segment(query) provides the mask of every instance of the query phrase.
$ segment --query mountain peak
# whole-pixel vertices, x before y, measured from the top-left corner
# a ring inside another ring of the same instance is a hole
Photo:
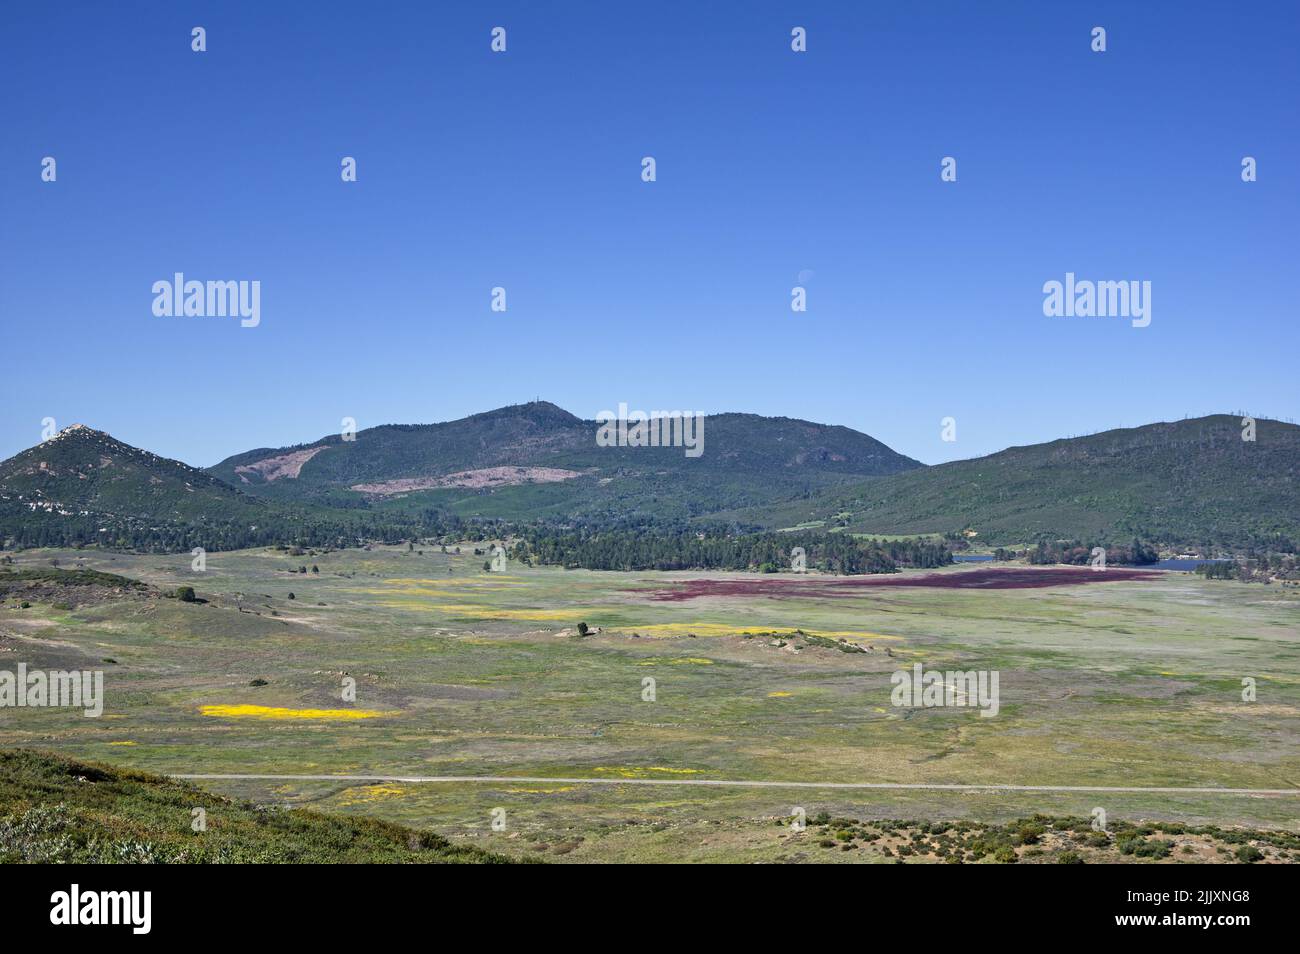
[[[523,419],[539,425],[552,426],[571,426],[583,423],[581,419],[555,404],[547,401],[537,400],[520,404],[509,405],[472,415],[465,420],[486,421],[508,419]]]
[[[0,542],[20,546],[41,546],[52,540],[74,544],[128,545],[122,541],[147,541],[147,545],[216,547],[226,540],[243,544],[268,512],[265,504],[201,470],[129,445],[85,424],[73,424],[48,439],[0,463]]]
[[[112,440],[111,436],[104,432],[80,423],[75,423],[60,430],[52,437],[46,441],[55,441],[69,437],[77,436],[90,437],[102,437]]]

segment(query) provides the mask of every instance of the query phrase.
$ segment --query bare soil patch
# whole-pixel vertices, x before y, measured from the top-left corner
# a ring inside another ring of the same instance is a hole
[[[445,488],[468,488],[477,489],[537,483],[554,483],[582,476],[580,472],[561,468],[501,466],[458,472],[437,476],[403,478],[373,483],[353,485],[350,489],[379,496],[386,496],[423,490]]]
[[[249,482],[245,474],[256,473],[269,483],[280,478],[296,479],[299,475],[302,467],[317,454],[325,449],[326,444],[264,459],[247,465],[236,466],[235,470],[245,483]]]

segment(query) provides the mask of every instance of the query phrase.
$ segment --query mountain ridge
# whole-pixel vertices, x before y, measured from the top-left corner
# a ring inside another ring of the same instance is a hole
[[[336,434],[313,442],[239,453],[209,468],[209,472],[257,497],[356,506],[379,486],[404,487],[390,496],[385,505],[399,509],[419,505],[447,507],[466,516],[525,519],[529,514],[610,519],[619,512],[690,518],[730,507],[762,505],[867,477],[883,476],[924,465],[849,427],[735,412],[704,417],[704,454],[689,459],[680,447],[601,447],[597,441],[598,421],[582,419],[547,401],[502,407],[448,422],[422,425],[379,425],[356,432],[349,441]],[[497,495],[491,502],[483,499],[485,489]],[[517,476],[502,472],[508,468],[520,469]]]
[[[954,530],[954,516],[989,543],[1021,543],[1045,537],[1056,539],[1093,537],[1108,543],[1136,535],[1172,542],[1210,542],[1228,546],[1271,536],[1300,537],[1300,426],[1270,419],[1255,420],[1255,440],[1242,440],[1244,430],[1237,415],[1211,415],[1171,422],[1160,422],[1010,448],[982,457],[942,463],[828,497],[818,517],[852,513],[842,524],[849,530],[882,533],[927,533]]]
[[[379,425],[356,433],[351,441],[336,433],[308,443],[246,451],[205,469],[154,455],[80,423],[0,464],[0,539],[27,545],[97,542],[113,545],[145,536],[155,545],[180,547],[196,538],[233,546],[278,540],[312,527],[313,539],[346,541],[371,532],[390,536],[463,520],[580,523],[590,526],[712,525],[775,529],[800,525],[868,534],[934,534],[969,529],[980,544],[1021,544],[1044,538],[1126,543],[1134,538],[1232,547],[1270,539],[1300,539],[1300,426],[1268,419],[1257,420],[1255,441],[1244,441],[1237,415],[1208,415],[1006,448],[991,455],[927,467],[848,427],[735,412],[705,417],[704,455],[689,459],[680,447],[599,447],[595,423],[541,401],[493,409],[450,422]]]

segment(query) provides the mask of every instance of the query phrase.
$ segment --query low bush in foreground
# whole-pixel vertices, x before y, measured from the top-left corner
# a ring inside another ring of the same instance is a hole
[[[436,834],[368,818],[269,807],[225,798],[186,783],[144,773],[77,761],[51,754],[19,749],[0,751],[0,863],[509,863],[512,859],[474,847],[457,845]],[[193,831],[194,808],[205,812],[206,831]]]

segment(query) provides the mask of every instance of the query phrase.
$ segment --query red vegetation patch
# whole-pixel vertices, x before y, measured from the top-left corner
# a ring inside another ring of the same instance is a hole
[[[706,596],[763,596],[777,598],[812,597],[848,597],[867,587],[915,587],[961,589],[1025,589],[1161,578],[1163,574],[1158,571],[1112,568],[1099,571],[1088,568],[1054,567],[1037,569],[1011,568],[984,568],[962,572],[934,573],[919,576],[887,574],[849,577],[827,577],[731,579],[703,579],[686,581],[650,590],[635,591],[660,601],[683,601]]]

